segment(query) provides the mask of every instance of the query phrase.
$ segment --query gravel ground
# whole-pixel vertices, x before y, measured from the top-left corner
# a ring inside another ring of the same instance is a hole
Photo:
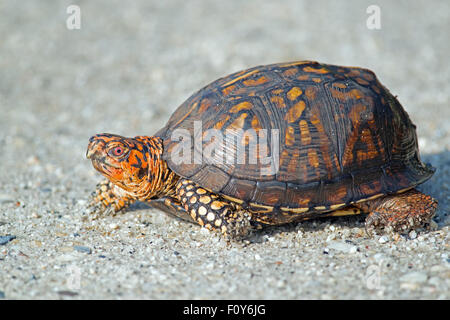
[[[450,277],[449,240],[450,176],[450,66],[448,59],[450,22],[448,1],[221,1],[158,1],[135,1],[129,7],[122,1],[26,1],[0,1],[0,153],[0,299],[129,299],[449,299]],[[124,214],[93,221],[85,220],[86,200],[100,177],[84,157],[88,138],[94,133],[111,132],[129,136],[151,134],[164,125],[172,111],[192,93],[212,80],[243,68],[261,64],[302,59],[312,59],[323,62],[367,67],[375,71],[381,80],[399,99],[417,126],[422,157],[437,168],[435,176],[419,188],[439,199],[440,206],[436,216],[437,230],[414,232],[406,236],[366,236],[363,227],[364,217],[331,218],[267,229],[256,234],[249,243],[227,245],[218,235],[175,219],[141,204]],[[66,7],[74,2],[81,7],[81,30],[66,29]],[[381,7],[381,30],[368,30],[366,9],[371,3]]]

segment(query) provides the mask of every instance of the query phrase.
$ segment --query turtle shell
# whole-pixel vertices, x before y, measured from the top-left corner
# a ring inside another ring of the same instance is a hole
[[[354,203],[409,189],[432,177],[434,169],[420,161],[415,127],[408,115],[398,101],[377,79],[374,73],[367,69],[331,65],[308,61],[288,63],[260,66],[238,72],[217,80],[195,93],[175,111],[164,128],[157,133],[164,141],[164,158],[175,173],[228,198],[257,210],[269,212],[298,213],[328,211]],[[258,150],[249,148],[258,141]],[[214,145],[214,153],[207,148]]]

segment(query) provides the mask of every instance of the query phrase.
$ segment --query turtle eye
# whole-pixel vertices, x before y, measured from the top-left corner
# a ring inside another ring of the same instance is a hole
[[[113,148],[107,153],[111,156],[115,157],[119,157],[125,154],[125,150],[124,148],[120,146],[117,146]]]

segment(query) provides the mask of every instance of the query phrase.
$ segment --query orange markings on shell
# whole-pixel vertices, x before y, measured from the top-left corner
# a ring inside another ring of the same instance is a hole
[[[269,99],[279,108],[285,108],[286,106],[285,102],[283,98],[279,96],[273,96]]]
[[[316,98],[317,88],[313,87],[309,87],[305,90],[305,94],[310,101],[314,100]]]
[[[373,194],[380,193],[382,190],[382,185],[380,181],[375,180],[373,181],[372,181],[370,185],[366,183],[365,185],[364,183],[359,185],[360,190],[364,193],[362,194]]]
[[[290,123],[292,123],[296,121],[302,114],[305,108],[305,102],[303,101],[299,101],[293,106],[292,106],[286,114],[284,119]]]
[[[248,72],[236,78],[235,78],[221,86],[224,87],[225,87],[234,83],[240,80],[250,76],[251,75],[256,73],[260,71],[257,69],[254,70],[249,72]]]
[[[361,78],[356,78],[356,82],[357,82],[362,85],[368,85],[369,83],[369,82]]]
[[[311,167],[317,168],[319,165],[319,159],[317,153],[315,149],[309,149],[308,152],[308,160]]]
[[[174,124],[173,123],[173,127],[175,127],[177,126],[187,118],[193,111],[197,109],[198,102],[194,102],[196,103],[193,103],[191,107],[190,107],[188,112],[187,112],[183,115],[179,117],[175,117],[175,119],[178,118],[180,119]],[[175,112],[177,112],[176,110]]]
[[[229,94],[234,90],[235,86],[236,85],[232,85],[230,86],[229,86],[225,88],[222,90],[222,94],[223,96],[227,96]]]
[[[288,126],[286,130],[285,139],[285,144],[288,146],[292,146],[294,144],[295,140],[295,131],[294,127],[290,126]]]
[[[234,120],[233,123],[231,123],[229,127],[225,128],[228,130],[229,129],[231,130],[236,129],[240,129],[244,128],[245,120],[247,118],[248,114],[246,113],[242,113],[239,117]]]
[[[307,122],[305,120],[301,120],[299,124],[300,130],[300,134],[302,145],[307,145],[311,143],[311,137]]]
[[[255,86],[260,85],[269,81],[269,79],[264,76],[259,77],[261,78],[255,79],[251,79],[243,81],[243,84],[246,86]]]
[[[292,101],[294,100],[303,93],[301,89],[297,87],[292,87],[287,93],[287,98]]]
[[[329,71],[327,69],[323,68],[318,69],[310,67],[311,66],[308,66],[303,68],[303,70],[306,72],[310,72],[314,73],[323,74],[329,73]]]
[[[310,120],[311,124],[313,124],[317,130],[320,136],[322,141],[328,140],[328,137],[322,124],[319,117],[320,113],[319,109],[317,106],[311,110]],[[331,179],[333,170],[332,161],[330,155],[330,151],[328,148],[328,143],[320,143],[320,148],[323,160],[325,165],[327,169],[328,178]]]
[[[350,112],[349,116],[352,121],[354,126],[359,124],[359,122],[361,118],[361,113],[365,111],[366,110],[366,106],[361,104],[355,104],[352,108]]]
[[[360,75],[360,71],[356,68],[351,68],[350,73],[349,71],[346,75],[349,77],[356,77]]]
[[[224,125],[230,118],[230,117],[231,116],[227,115],[222,119],[221,119],[215,123],[214,128],[214,129],[221,130]]]
[[[373,72],[369,70],[365,69],[363,73],[362,72],[362,77],[369,81],[373,81],[375,78],[375,76]]]
[[[311,77],[307,74],[303,74],[297,77],[297,79],[301,81],[305,81],[309,79]]]
[[[252,104],[250,102],[246,101],[244,101],[232,107],[230,110],[231,113],[236,113],[243,110],[250,110],[252,108]]]
[[[369,159],[373,159],[377,157],[378,153],[372,139],[370,130],[366,129],[363,129],[360,135],[360,140],[365,143],[365,144],[367,148],[367,152],[360,150],[357,151],[357,159],[359,166],[360,164],[361,167],[363,162]]]
[[[297,168],[298,161],[300,154],[299,156],[300,151],[297,149],[295,149],[292,155],[288,165],[288,172],[296,172]]]
[[[298,72],[297,68],[292,68],[285,70],[283,73],[284,75],[288,77],[293,76]]]
[[[381,91],[377,85],[372,85],[371,88],[378,94],[382,93],[381,92]]]
[[[211,101],[208,99],[203,99],[201,102],[199,109],[199,113],[204,113],[211,105]]]
[[[335,98],[339,100],[346,101],[349,99],[354,99],[356,100],[362,98],[363,96],[362,92],[357,89],[353,89],[348,92],[342,92],[333,88],[331,88],[330,91],[333,98]]]
[[[333,86],[343,89],[347,88],[347,85],[343,84],[345,83],[336,82],[332,84],[334,85]]]
[[[257,116],[255,115],[254,115],[251,122],[251,125],[254,130],[258,130],[262,129],[262,127]]]
[[[284,149],[281,153],[280,161],[279,165],[281,166],[279,167],[283,167],[285,163],[289,158],[289,151],[286,149]]]
[[[284,89],[279,88],[281,89],[276,89],[271,91],[272,94],[277,95],[278,95],[284,92]]]
[[[352,89],[348,94],[353,98],[355,99],[359,99],[364,96],[363,95],[362,92],[356,89]]]
[[[281,63],[280,67],[285,67],[296,66],[306,64],[318,64],[318,62],[314,61],[295,61],[297,62],[293,62],[282,64]]]
[[[343,201],[342,199],[345,199],[346,195],[347,197],[348,187],[345,185],[343,185],[335,189],[333,196],[333,198],[336,200],[333,202],[337,203]]]

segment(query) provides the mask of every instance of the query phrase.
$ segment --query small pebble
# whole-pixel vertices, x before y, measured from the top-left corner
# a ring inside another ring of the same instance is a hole
[[[428,282],[429,284],[434,286],[437,287],[442,283],[442,280],[440,278],[436,277],[433,277],[428,280]]]
[[[409,238],[412,239],[416,239],[417,235],[416,231],[414,230],[412,230],[409,234]]]
[[[343,252],[356,252],[357,247],[353,245],[348,243],[337,241],[332,241],[328,244],[328,248]]]
[[[60,295],[65,296],[75,296],[79,294],[76,292],[65,290],[60,291],[56,292]]]
[[[416,290],[419,286],[419,284],[418,283],[404,282],[406,283],[402,283],[400,286],[401,289],[412,290]]]
[[[38,214],[39,213],[33,212],[31,215],[32,218],[39,218],[42,216]]]
[[[410,272],[400,277],[400,281],[408,283],[422,283],[426,281],[427,279],[427,274],[422,272]]]
[[[358,251],[358,247],[356,246],[352,246],[349,251],[349,253],[356,253]]]
[[[77,251],[89,254],[91,254],[91,249],[89,247],[83,246],[77,246],[79,245],[72,247]]]
[[[71,253],[66,253],[57,257],[56,260],[59,262],[63,262],[61,263],[72,261],[78,258]],[[58,265],[54,265],[54,268],[57,269],[60,267]]]
[[[11,203],[15,202],[15,199],[11,196],[7,194],[0,194],[0,203]]]
[[[373,257],[375,261],[380,262],[386,259],[386,256],[382,253],[375,253]]]
[[[388,242],[389,240],[387,236],[381,236],[378,241],[379,243],[383,244]]]
[[[432,266],[429,270],[431,271],[429,272],[441,272],[446,270],[447,268],[443,265],[436,265]]]
[[[114,230],[119,229],[119,225],[115,223],[111,223],[109,226],[109,228]]]
[[[14,239],[16,239],[16,236],[12,235],[7,235],[5,236],[0,236],[0,245],[4,245],[13,240]]]

